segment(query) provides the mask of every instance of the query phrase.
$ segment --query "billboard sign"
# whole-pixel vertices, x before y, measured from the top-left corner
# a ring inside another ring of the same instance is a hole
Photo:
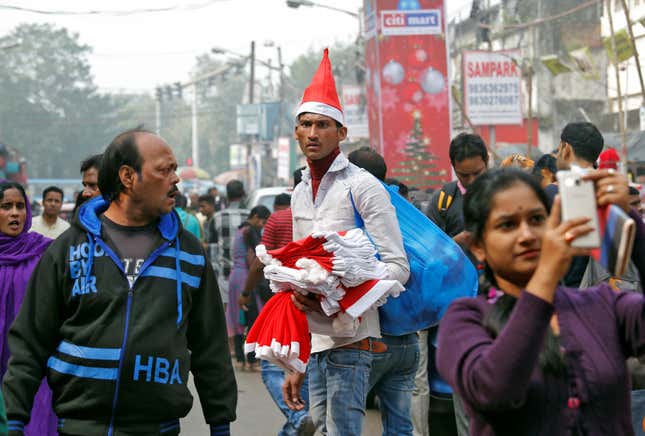
[[[383,155],[387,163],[389,176],[397,178],[409,186],[422,189],[440,186],[451,179],[448,151],[450,140],[450,106],[444,0],[364,0],[364,10],[376,11],[378,18],[377,37],[365,41],[367,109],[370,145]]]
[[[441,15],[441,10],[437,9],[431,9],[427,10],[385,10],[381,11],[381,15],[382,35],[434,35],[441,34],[442,30]]]
[[[521,100],[521,55],[520,50],[507,50],[503,51],[464,51],[462,57],[463,67],[464,105],[466,114],[474,125],[522,124],[523,120]]]
[[[349,138],[366,138],[369,136],[365,97],[364,93],[361,87],[356,85],[342,85],[343,114],[348,131]]]

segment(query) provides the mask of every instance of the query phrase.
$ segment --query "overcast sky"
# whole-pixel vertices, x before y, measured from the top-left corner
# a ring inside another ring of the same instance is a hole
[[[90,59],[96,83],[105,91],[128,90],[151,92],[156,85],[186,80],[198,54],[206,53],[215,46],[247,54],[251,41],[255,39],[258,59],[276,59],[276,47],[263,47],[269,40],[282,47],[284,62],[288,63],[310,47],[318,49],[338,41],[354,40],[358,31],[358,21],[350,15],[315,7],[287,8],[285,0],[112,0],[0,0],[0,6],[9,5],[48,11],[124,11],[179,6],[178,10],[118,16],[109,14],[89,15],[46,15],[1,9],[0,35],[8,33],[17,25],[24,22],[52,22],[79,34],[81,42],[93,47],[94,52]],[[466,15],[472,0],[446,0],[449,16]],[[357,12],[363,0],[320,0],[316,2]],[[204,7],[189,9],[189,7],[209,4]]]

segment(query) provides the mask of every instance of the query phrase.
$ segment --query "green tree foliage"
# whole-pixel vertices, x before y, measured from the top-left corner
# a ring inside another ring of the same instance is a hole
[[[30,177],[78,177],[79,163],[85,156],[104,148],[117,131],[115,105],[109,96],[100,95],[93,81],[87,57],[91,50],[88,46],[81,44],[77,35],[50,24],[21,24],[8,35],[0,39],[0,47],[11,41],[19,41],[19,46],[2,51],[0,67],[0,140],[18,149],[27,159]]]

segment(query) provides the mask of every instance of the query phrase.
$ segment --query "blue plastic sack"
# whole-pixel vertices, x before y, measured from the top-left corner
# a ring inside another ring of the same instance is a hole
[[[429,328],[438,324],[451,302],[458,298],[475,296],[477,292],[478,280],[477,272],[473,264],[454,241],[413,205],[398,193],[398,187],[384,185],[390,195],[392,203],[395,209],[402,235],[404,248],[410,265],[410,277],[405,286],[406,290],[397,298],[390,297],[385,305],[379,307],[381,332],[389,335],[398,336]],[[354,206],[357,227],[364,228],[363,220]]]

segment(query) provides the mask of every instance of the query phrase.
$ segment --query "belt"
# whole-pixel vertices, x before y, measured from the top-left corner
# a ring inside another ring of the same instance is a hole
[[[387,345],[383,342],[379,340],[371,338],[365,338],[361,340],[340,347],[338,348],[345,349],[355,349],[365,351],[370,351],[374,353],[384,353],[387,349]]]

